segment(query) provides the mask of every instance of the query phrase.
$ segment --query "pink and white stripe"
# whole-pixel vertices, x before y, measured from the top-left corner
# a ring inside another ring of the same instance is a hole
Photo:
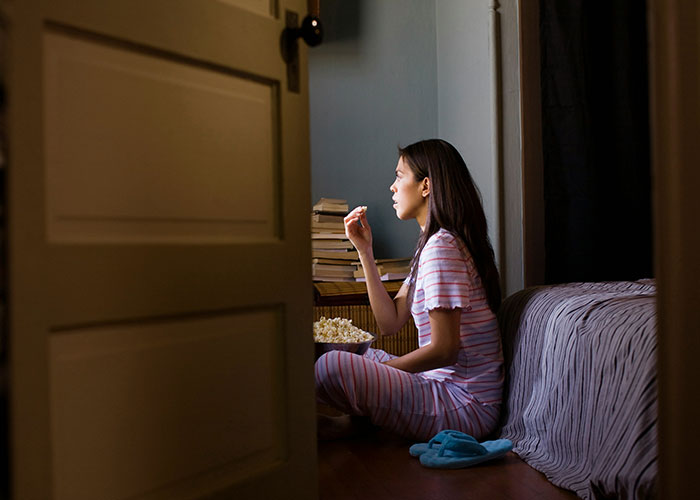
[[[428,439],[440,430],[448,428],[463,431],[479,439],[487,436],[496,426],[500,409],[503,380],[503,360],[499,329],[495,315],[488,307],[485,291],[469,253],[459,239],[442,229],[429,239],[421,255],[411,312],[418,330],[420,348],[430,343],[429,310],[436,308],[460,308],[462,312],[460,331],[461,347],[456,364],[417,374],[408,373],[382,364],[394,356],[372,348],[363,356],[336,351],[325,354],[315,364],[318,400],[351,414],[369,416],[373,423],[414,439]]]

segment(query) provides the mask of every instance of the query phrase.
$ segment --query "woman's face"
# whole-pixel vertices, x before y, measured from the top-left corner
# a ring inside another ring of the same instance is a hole
[[[393,194],[392,199],[394,203],[393,207],[396,211],[397,217],[402,220],[417,219],[419,224],[423,225],[427,214],[428,198],[427,184],[426,180],[417,180],[409,166],[404,162],[403,158],[399,158],[396,170],[396,177],[390,188]]]

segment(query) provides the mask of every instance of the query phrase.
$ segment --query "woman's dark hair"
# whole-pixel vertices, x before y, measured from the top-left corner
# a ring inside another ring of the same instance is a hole
[[[494,252],[488,236],[486,219],[482,205],[481,196],[464,161],[458,151],[448,142],[438,139],[432,139],[417,142],[403,148],[399,147],[399,155],[410,168],[418,182],[428,177],[430,182],[430,195],[428,199],[428,212],[424,229],[419,238],[416,251],[411,262],[410,282],[408,300],[412,300],[418,268],[419,258],[429,238],[441,228],[446,230],[461,239],[472,256],[479,275],[485,288],[488,304],[492,312],[497,312],[502,299],[499,274],[495,262]]]

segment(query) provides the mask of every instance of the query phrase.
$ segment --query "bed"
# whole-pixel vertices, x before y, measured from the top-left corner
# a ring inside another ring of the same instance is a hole
[[[553,484],[574,491],[579,497],[635,499],[657,497],[657,409],[655,280],[636,281],[597,283],[577,283],[529,288],[516,293],[505,300],[499,312],[506,364],[506,395],[500,437],[511,439],[516,453],[531,466],[544,473]]]

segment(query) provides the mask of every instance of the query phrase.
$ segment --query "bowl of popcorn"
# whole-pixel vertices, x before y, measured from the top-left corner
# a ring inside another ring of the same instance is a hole
[[[337,350],[350,352],[361,355],[367,351],[371,343],[375,340],[375,336],[353,325],[352,320],[338,317],[332,319],[321,317],[319,320],[314,322],[313,327],[315,346],[315,356],[317,360],[323,354],[330,351]]]

